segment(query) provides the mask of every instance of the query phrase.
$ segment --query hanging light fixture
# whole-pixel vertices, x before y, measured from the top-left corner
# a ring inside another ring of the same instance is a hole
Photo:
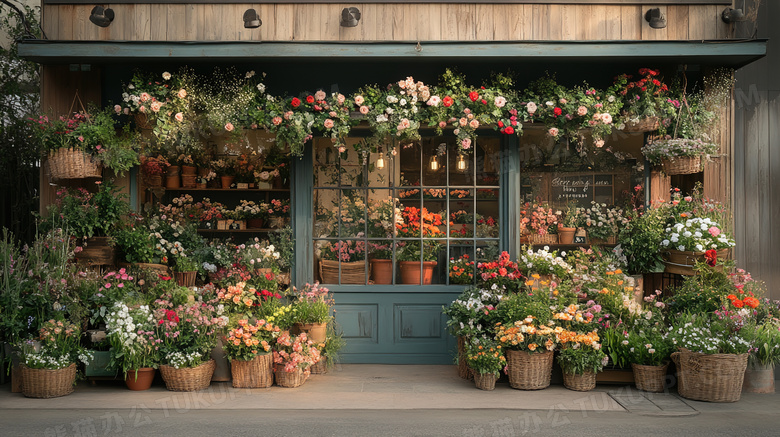
[[[379,156],[375,162],[375,168],[379,170],[383,170],[384,169],[386,164],[385,161],[384,154],[381,147],[379,149]]]
[[[456,167],[457,171],[461,172],[465,172],[468,170],[469,166],[469,161],[465,154],[460,154],[457,159],[456,163]]]
[[[98,26],[103,28],[108,27],[115,18],[114,11],[109,8],[104,8],[98,5],[94,7],[91,11],[89,18],[90,22]]]
[[[343,27],[356,27],[361,19],[361,13],[357,7],[350,7],[348,8],[344,8],[341,13],[340,26]]]
[[[651,28],[657,29],[661,29],[666,28],[667,24],[666,18],[660,8],[650,8],[645,14],[644,18],[649,24]]]
[[[438,171],[440,167],[440,165],[438,161],[438,156],[434,154],[430,159],[430,170],[434,171]]]
[[[244,27],[247,28],[258,28],[263,24],[259,16],[259,15],[255,9],[247,9],[243,15]]]

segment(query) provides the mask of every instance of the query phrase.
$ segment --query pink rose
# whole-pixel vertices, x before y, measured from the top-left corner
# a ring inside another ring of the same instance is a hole
[[[114,110],[116,114],[120,114],[122,110],[121,106],[117,104],[117,105],[114,106]]]
[[[150,100],[151,98],[151,97],[148,93],[144,92],[140,94],[140,101],[142,102],[146,102]]]
[[[600,148],[604,146],[605,142],[603,139],[600,139],[595,142],[596,147]]]
[[[175,114],[175,117],[176,121],[181,122],[183,121],[184,117],[183,118],[183,113],[179,112]]]
[[[360,95],[356,95],[354,99],[355,104],[359,106],[363,104],[364,100],[363,96]]]
[[[337,102],[338,104],[342,104],[344,103],[346,98],[345,97],[343,94],[338,94],[337,97]]]
[[[466,138],[461,141],[461,145],[463,149],[469,149],[471,145],[471,140],[470,138]]]
[[[548,134],[553,137],[554,137],[558,136],[559,132],[559,131],[557,128],[553,127],[548,130]]]
[[[584,106],[579,106],[577,110],[577,114],[580,116],[585,116],[587,113],[587,108]]]
[[[402,130],[406,129],[410,127],[410,122],[408,119],[404,118],[399,123],[397,127],[398,130]]]
[[[691,196],[688,196],[684,197],[684,200],[688,202],[692,202],[692,200],[693,200]]]
[[[139,112],[144,113],[146,112],[146,107],[142,105],[142,106],[139,107]]]
[[[182,99],[184,99],[187,95],[187,93],[185,89],[180,89],[177,94],[178,97]]]
[[[282,118],[278,116],[277,116],[272,119],[272,123],[276,126],[280,125],[282,122]]]
[[[159,112],[163,104],[158,101],[153,101],[150,106],[153,112]]]
[[[439,127],[441,128],[445,128],[447,126],[446,122],[442,121],[441,120],[438,124]]]
[[[468,121],[466,118],[461,118],[458,122],[461,127],[465,127],[467,125]]]
[[[612,123],[612,118],[610,114],[608,113],[602,113],[601,116],[601,120],[604,124],[608,124]]]
[[[708,231],[713,237],[717,237],[722,232],[717,227],[713,226],[708,229]]]
[[[326,119],[323,124],[326,129],[330,129],[334,127],[334,123],[333,120],[329,119]]]
[[[501,96],[499,96],[494,99],[494,105],[499,108],[501,108],[505,106],[507,101],[505,97]]]
[[[470,121],[469,126],[473,129],[477,129],[480,125],[479,121],[475,119]]]
[[[426,103],[428,106],[432,106],[434,107],[438,106],[441,102],[441,101],[440,97],[433,95],[435,96],[431,96]]]
[[[334,119],[337,115],[338,114],[334,111],[330,111],[329,114],[330,117],[334,117]]]
[[[359,111],[362,114],[368,114],[369,110],[369,108],[367,106],[363,105],[364,106],[360,106]]]
[[[232,123],[228,122],[224,127],[226,131],[231,132],[234,130],[234,125],[233,127]]]
[[[320,90],[318,90],[315,94],[314,96],[315,100],[320,101],[325,100],[326,96],[326,94],[324,91]]]

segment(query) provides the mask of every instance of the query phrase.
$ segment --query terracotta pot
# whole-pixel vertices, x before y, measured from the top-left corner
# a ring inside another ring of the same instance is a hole
[[[308,323],[304,324],[300,323],[295,323],[294,327],[294,331],[297,331],[298,333],[305,332],[308,338],[316,344],[324,343],[326,340],[326,333],[327,323]]]
[[[392,284],[393,276],[393,269],[392,260],[384,259],[371,259],[371,274],[374,284]]]
[[[175,165],[172,165],[168,167],[166,174],[169,176],[179,176],[180,174],[180,167]]]
[[[126,385],[130,390],[139,391],[147,390],[151,387],[156,371],[156,369],[149,367],[141,368],[135,370],[129,370],[126,375],[125,380]]]
[[[144,181],[147,187],[152,188],[161,188],[163,183],[161,175],[145,175],[144,177]]]
[[[166,177],[165,186],[166,189],[176,189],[180,188],[180,178],[178,174],[176,175],[172,175],[168,174]]]
[[[197,176],[193,175],[184,175],[184,173],[181,177],[182,185],[183,188],[195,188],[197,185]]]
[[[558,229],[558,240],[560,244],[573,244],[574,236],[577,228],[562,227]]]
[[[197,167],[195,166],[184,165],[182,166],[181,167],[181,175],[196,175],[197,173]]]
[[[223,189],[229,189],[233,183],[235,179],[235,176],[221,176],[221,185]]]
[[[401,261],[399,263],[402,283],[404,284],[421,285],[420,280],[421,275],[420,272],[422,268],[423,274],[423,281],[422,285],[428,285],[432,283],[433,270],[437,263],[436,261],[425,261],[421,263],[420,261]]]
[[[247,228],[257,229],[258,228],[263,228],[264,223],[264,219],[254,218],[249,218],[251,219],[247,219],[246,224],[247,222]]]
[[[284,187],[283,181],[282,181],[281,177],[275,177],[273,181],[273,188],[276,189],[283,189]]]

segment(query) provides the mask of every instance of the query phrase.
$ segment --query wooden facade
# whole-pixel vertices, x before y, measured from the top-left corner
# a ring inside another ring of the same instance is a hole
[[[653,4],[649,2],[634,1],[629,4],[549,4],[555,2],[538,2],[534,4],[444,3],[363,3],[353,4],[330,3],[158,4],[110,4],[116,17],[108,28],[99,28],[88,20],[93,4],[44,4],[43,9],[43,29],[50,40],[157,41],[462,41],[637,41],[641,40],[696,41],[723,39],[733,37],[733,27],[719,18],[724,7],[722,1],[713,1],[709,4]],[[339,27],[340,11],[346,6],[358,7],[362,15],[359,26],[353,28]],[[665,15],[668,25],[663,29],[652,29],[643,16],[649,7],[659,7]],[[243,12],[251,7],[257,11],[263,23],[259,29],[245,29],[242,20]]]

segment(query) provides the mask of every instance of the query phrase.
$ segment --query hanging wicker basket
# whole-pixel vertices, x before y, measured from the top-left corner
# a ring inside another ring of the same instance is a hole
[[[711,402],[735,402],[740,400],[745,371],[747,366],[748,354],[704,354],[683,349],[672,354],[672,359],[677,367],[678,385],[678,393],[683,397],[688,399]]]
[[[538,353],[528,353],[527,351],[507,350],[507,369],[510,385],[513,388],[524,390],[538,390],[543,389],[549,386],[550,382],[553,360],[553,351],[546,351]]]
[[[596,373],[591,371],[587,371],[582,374],[575,374],[564,372],[563,375],[564,386],[569,389],[576,391],[589,391],[594,389],[596,385]]]
[[[88,154],[80,150],[61,148],[49,153],[48,158],[49,171],[52,179],[58,181],[91,178],[102,178],[102,165]]]
[[[173,391],[194,391],[206,389],[210,386],[211,381],[215,368],[215,361],[210,359],[209,361],[205,362],[198,366],[177,369],[171,366],[165,365],[160,365],[160,371],[164,381],[168,390]]]
[[[257,355],[253,360],[232,360],[230,365],[232,378],[232,386],[235,388],[265,388],[270,387],[273,383],[274,378],[273,371],[273,362],[271,353]]]
[[[673,159],[663,159],[661,163],[663,171],[666,175],[680,175],[697,173],[702,171],[702,164],[700,156],[684,156],[680,157],[677,157]]]
[[[25,397],[36,398],[50,398],[64,396],[73,392],[77,368],[75,362],[69,366],[64,368],[55,370],[43,369],[32,369],[22,364],[20,367],[22,378],[22,392]]]
[[[650,132],[658,130],[660,123],[658,117],[646,117],[635,122],[630,121],[626,122],[622,131],[625,132]]]
[[[666,377],[667,369],[669,364],[654,366],[656,365],[643,365],[632,363],[632,366],[634,378],[637,388],[642,391],[658,393],[663,392],[666,387]]]

